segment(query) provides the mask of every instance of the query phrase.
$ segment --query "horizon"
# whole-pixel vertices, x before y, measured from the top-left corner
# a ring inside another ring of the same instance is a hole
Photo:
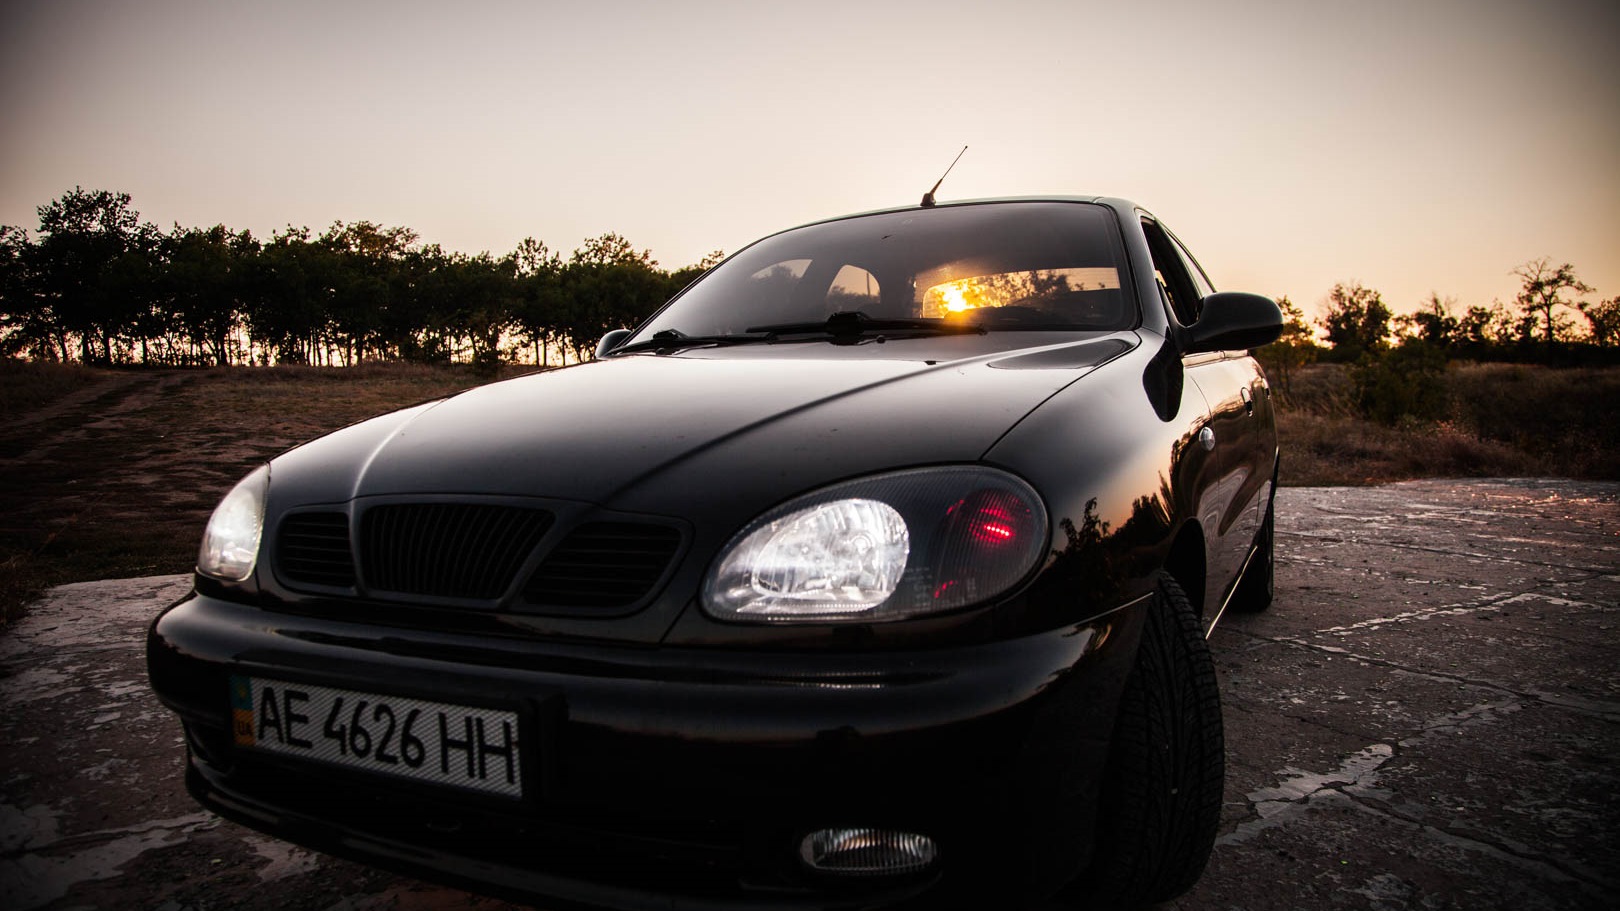
[[[321,231],[337,220],[406,228],[449,251],[503,255],[531,236],[563,255],[588,239],[616,232],[672,270],[784,228],[825,217],[915,203],[967,144],[938,193],[940,200],[1051,193],[1131,197],[1165,219],[1223,288],[1290,298],[1314,320],[1334,284],[1360,282],[1399,314],[1418,310],[1433,292],[1465,309],[1514,300],[1517,267],[1540,257],[1571,263],[1599,300],[1620,295],[1620,54],[1620,10],[1605,1],[1368,3],[1349,9],[1316,0],[1280,11],[1256,0],[1217,10],[1177,0],[1118,10],[1094,4],[1017,2],[988,13],[968,3],[826,3],[809,22],[765,6],[717,1],[678,7],[609,0],[584,10],[511,2],[466,4],[452,15],[425,3],[286,4],[270,10],[171,0],[127,8],[71,2],[9,5],[1,15],[0,223],[36,231],[35,209],[77,186],[128,193],[143,219],[164,228],[222,225],[264,238],[289,226]]]

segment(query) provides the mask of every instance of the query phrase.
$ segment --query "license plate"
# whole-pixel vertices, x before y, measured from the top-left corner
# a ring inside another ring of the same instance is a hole
[[[522,798],[519,726],[517,713],[238,675],[230,677],[234,743],[242,747],[386,775],[514,798]]]

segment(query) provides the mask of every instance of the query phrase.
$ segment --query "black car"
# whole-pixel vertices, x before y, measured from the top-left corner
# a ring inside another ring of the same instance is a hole
[[[764,238],[721,263],[634,330],[608,333],[592,362],[490,385],[357,424],[287,452],[249,474],[219,505],[204,536],[194,592],[155,620],[147,647],[153,688],[184,721],[189,791],[219,815],[325,852],[546,907],[738,909],[1012,907],[1058,897],[1084,907],[1163,901],[1194,884],[1212,847],[1224,777],[1219,695],[1204,637],[1225,609],[1263,609],[1271,599],[1272,499],[1279,456],[1268,384],[1247,350],[1278,337],[1280,311],[1263,296],[1216,292],[1184,246],[1152,215],[1124,199],[1058,198],[932,204],[823,221]]]

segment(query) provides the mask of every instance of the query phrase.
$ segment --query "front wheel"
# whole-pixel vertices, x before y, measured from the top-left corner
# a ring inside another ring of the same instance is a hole
[[[1161,574],[1145,623],[1136,662],[1123,691],[1109,759],[1099,797],[1099,825],[1091,865],[1064,893],[1075,908],[1128,908],[1168,900],[1188,890],[1200,877],[1212,848],[1219,821],[1224,782],[1224,740],[1217,679],[1198,616],[1180,585],[1167,574]]]

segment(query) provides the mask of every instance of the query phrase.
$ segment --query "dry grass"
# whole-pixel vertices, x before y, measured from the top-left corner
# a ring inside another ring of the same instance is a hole
[[[1421,477],[1498,477],[1542,474],[1538,461],[1526,453],[1496,441],[1485,440],[1449,422],[1420,427],[1391,428],[1352,417],[1293,411],[1279,415],[1279,433],[1283,455],[1281,483],[1286,486],[1332,486],[1377,484]]]
[[[1620,402],[1620,369],[1604,368],[1553,369],[1523,365],[1483,364],[1455,367],[1448,376],[1454,420],[1482,438],[1499,441],[1534,456],[1545,468],[1537,473],[1581,478],[1620,479],[1620,424],[1614,417]]]
[[[99,372],[68,365],[26,362],[0,357],[0,424],[8,424],[23,415],[51,404],[96,382]]]
[[[63,367],[40,371],[24,404],[0,428],[0,624],[43,588],[64,582],[185,572],[191,568],[201,530],[216,501],[252,466],[299,442],[376,414],[476,385],[481,381],[466,368],[382,365],[353,368],[226,368],[187,371],[103,370]],[[8,377],[19,371],[7,364]]]
[[[1282,484],[1297,486],[1373,484],[1422,477],[1543,476],[1620,480],[1620,426],[1609,418],[1620,398],[1620,370],[1597,368],[1560,369],[1506,364],[1453,364],[1444,375],[1448,417],[1438,422],[1407,421],[1391,428],[1358,418],[1348,370],[1336,365],[1316,365],[1299,372],[1279,402],[1279,430],[1284,457]]]

